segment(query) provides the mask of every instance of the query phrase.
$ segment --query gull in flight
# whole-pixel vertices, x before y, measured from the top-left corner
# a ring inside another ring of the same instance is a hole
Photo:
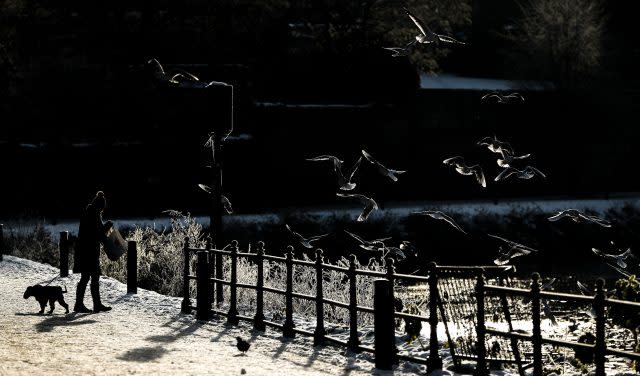
[[[410,54],[413,50],[414,49],[417,42],[417,40],[413,40],[407,44],[403,47],[384,47],[382,48],[393,52],[392,57],[397,57],[406,56]]]
[[[372,211],[379,209],[377,203],[373,199],[368,197],[361,194],[352,194],[336,193],[336,195],[340,197],[351,198],[357,199],[361,203],[365,206],[357,219],[358,222],[362,222],[366,220]]]
[[[352,190],[356,187],[356,183],[351,182],[354,176],[362,161],[362,156],[357,160],[345,176],[342,170],[343,161],[334,156],[328,155],[322,155],[317,157],[306,159],[309,161],[324,161],[329,160],[333,162],[334,170],[337,176],[339,187],[341,190],[345,190],[347,191]]]
[[[177,84],[181,81],[178,80],[199,81],[198,77],[192,74],[180,69],[174,69],[174,72],[170,73],[167,73],[157,59],[153,58],[147,61],[147,65],[153,68],[154,72],[154,76],[160,81],[167,82],[173,84]]]
[[[513,150],[509,143],[498,140],[495,135],[492,137],[487,136],[477,142],[477,145],[485,146],[494,153],[500,153],[504,150],[512,154],[514,154]]]
[[[455,228],[461,232],[465,234],[467,234],[451,217],[444,213],[440,211],[432,210],[426,210],[424,211],[414,212],[410,214],[421,215],[426,215],[431,217],[435,219],[443,220],[445,221]]]
[[[288,224],[285,224],[286,228],[291,232],[304,247],[309,248],[314,248],[311,244],[311,242],[318,240],[330,234],[326,234],[308,237],[308,238],[303,237],[302,235],[292,230]]]
[[[459,41],[449,36],[441,34],[437,34],[430,30],[426,24],[421,20],[410,12],[405,6],[404,8],[405,12],[414,23],[421,33],[415,36],[416,41],[422,44],[429,44],[434,43],[438,44],[442,42],[448,43],[459,44],[464,45],[465,43]]]
[[[557,221],[565,217],[569,218],[575,222],[582,222],[587,221],[592,222],[604,227],[611,227],[611,223],[606,220],[598,217],[585,214],[580,211],[576,209],[567,209],[558,212],[558,213],[548,218],[549,221]]]
[[[576,281],[578,289],[582,295],[590,296],[594,296],[596,292],[590,289],[582,283],[580,281]],[[614,289],[606,291],[607,297],[610,298],[616,293],[616,289]]]
[[[465,163],[464,158],[460,156],[450,158],[446,159],[443,162],[445,165],[454,166],[457,172],[463,175],[474,175],[479,184],[486,188],[486,180],[481,166],[477,164],[472,166],[467,166]]]
[[[382,253],[382,257],[383,259],[388,256],[394,256],[398,261],[402,261],[406,259],[407,258],[405,254],[401,249],[397,247],[387,246],[380,242],[380,243],[377,244],[381,246],[377,249]]]
[[[519,170],[512,167],[507,167],[496,176],[494,180],[498,181],[506,179],[514,174],[518,178],[527,180],[532,178],[537,175],[541,176],[542,178],[546,178],[546,175],[536,168],[531,166],[526,166],[523,170]]]
[[[627,263],[625,262],[626,258],[630,256],[634,257],[631,252],[631,248],[627,248],[627,250],[621,254],[617,255],[609,254],[603,252],[595,248],[592,248],[592,251],[598,256],[609,262],[617,264],[620,268],[624,269],[627,267]]]
[[[418,249],[409,241],[402,241],[400,245],[399,244],[399,249],[405,253],[410,253],[417,257],[418,253]]]
[[[497,164],[501,167],[506,168],[511,167],[510,164],[511,164],[516,160],[524,159],[530,157],[531,154],[527,154],[519,156],[515,156],[513,153],[506,149],[500,149],[500,153],[502,157],[502,159],[497,159]]]
[[[530,254],[533,252],[538,252],[537,250],[495,235],[487,234],[490,236],[497,239],[501,240],[506,243],[509,251],[505,251],[501,245],[499,248],[499,252],[500,256],[493,261],[497,265],[505,265],[513,258]]]
[[[407,171],[389,169],[383,165],[375,159],[369,153],[362,149],[362,153],[366,160],[373,164],[383,176],[387,176],[394,182],[398,180],[396,175],[401,174]]]
[[[368,241],[357,235],[346,230],[344,230],[345,232],[355,239],[360,242],[359,246],[363,249],[367,250],[368,251],[374,251],[378,250],[378,244],[382,243],[384,246],[383,242],[391,239],[391,237],[384,238],[371,240],[372,241]]]
[[[227,214],[232,214],[233,212],[232,206],[230,201],[225,195],[221,195],[221,202]],[[213,189],[210,187],[206,185],[202,184],[198,184],[199,189],[200,188],[207,193],[211,195],[213,194]]]
[[[481,101],[494,100],[498,103],[504,104],[514,102],[524,102],[524,97],[516,92],[508,94],[502,94],[498,92],[492,92],[481,97]]]

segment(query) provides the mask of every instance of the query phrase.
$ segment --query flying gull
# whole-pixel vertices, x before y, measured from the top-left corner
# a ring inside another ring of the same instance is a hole
[[[351,198],[357,199],[361,204],[365,205],[361,213],[357,219],[358,222],[362,222],[366,220],[372,211],[378,209],[378,206],[374,199],[368,197],[361,194],[352,194],[336,193],[336,195],[340,197]]]
[[[426,24],[421,20],[413,14],[405,7],[404,8],[406,13],[414,23],[421,33],[415,36],[416,41],[422,44],[429,44],[434,43],[438,44],[442,42],[446,43],[459,44],[464,45],[465,43],[459,41],[449,36],[441,34],[437,34],[430,30]]]
[[[306,159],[309,161],[324,161],[329,160],[333,162],[334,170],[337,176],[339,188],[347,191],[352,190],[356,187],[356,183],[351,182],[356,172],[359,167],[363,157],[359,157],[358,159],[351,168],[348,172],[346,177],[342,170],[343,161],[334,156],[328,155],[323,155],[317,157]]]
[[[384,238],[371,240],[371,241],[366,240],[359,236],[346,230],[344,230],[345,232],[355,239],[360,242],[359,246],[364,249],[368,251],[373,251],[378,250],[378,247],[379,243],[385,244],[383,242],[391,239],[391,237]]]
[[[536,168],[531,166],[526,166],[523,170],[519,170],[515,168],[511,167],[507,167],[496,176],[494,180],[498,181],[506,179],[513,175],[518,178],[527,180],[532,178],[537,175],[543,177],[541,178],[546,178],[546,175]]]
[[[445,165],[454,166],[457,172],[463,175],[474,175],[479,184],[486,188],[486,180],[481,166],[477,164],[472,166],[467,166],[465,163],[464,158],[460,156],[450,158],[446,159],[443,162]]]
[[[311,244],[311,242],[318,240],[330,234],[325,234],[321,235],[313,236],[306,238],[300,234],[292,230],[288,224],[285,224],[286,228],[291,232],[304,247],[309,248],[314,248]]]
[[[567,209],[558,212],[558,213],[548,218],[549,221],[557,221],[565,217],[569,218],[575,222],[582,222],[587,221],[592,222],[604,227],[611,227],[611,223],[606,220],[595,216],[585,214],[580,211],[576,209]]]
[[[398,180],[396,175],[401,174],[406,172],[406,171],[390,169],[386,167],[379,162],[375,159],[369,153],[362,149],[362,153],[366,160],[374,165],[383,176],[387,176],[394,182]]]
[[[421,215],[426,215],[431,217],[435,219],[443,220],[445,221],[455,228],[461,232],[465,234],[467,234],[451,217],[444,213],[440,211],[432,210],[426,210],[424,211],[414,212],[410,214]]]

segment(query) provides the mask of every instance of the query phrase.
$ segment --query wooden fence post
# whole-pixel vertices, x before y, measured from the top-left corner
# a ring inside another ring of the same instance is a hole
[[[427,373],[430,373],[443,367],[442,360],[439,354],[439,347],[437,333],[438,318],[437,314],[438,304],[438,285],[437,266],[435,262],[431,262],[428,266],[429,270],[429,278],[428,282],[429,288],[429,314],[430,336],[429,349],[430,347],[429,356],[427,362]]]
[[[394,302],[391,293],[393,287],[387,279],[376,279],[374,282],[374,330],[375,336],[374,340],[375,358],[375,367],[382,370],[391,370],[395,361],[395,342],[394,317],[393,313],[394,309]]]
[[[539,285],[540,275],[537,273],[533,273],[530,293],[532,312],[532,318],[533,324],[532,333],[533,355],[533,376],[542,376],[543,372],[542,356],[541,323],[541,318],[540,311],[541,307],[540,298],[540,283]]]
[[[485,335],[486,331],[485,324],[485,308],[484,295],[485,285],[483,269],[481,268],[477,271],[476,282],[477,317],[477,343],[476,347],[477,357],[477,363],[474,375],[479,375],[483,376],[488,374],[486,359],[486,352]]]
[[[350,350],[354,352],[359,352],[359,346],[360,344],[357,327],[358,323],[357,304],[357,285],[356,262],[357,258],[352,253],[349,257],[349,269],[347,273],[348,275],[350,287],[349,290],[349,301],[350,323],[350,333],[347,345]]]
[[[322,249],[316,249],[316,256],[315,264],[316,274],[316,319],[317,323],[314,332],[314,346],[320,345],[324,345],[324,337],[326,333],[324,325],[324,309],[323,286],[323,253]]]
[[[127,260],[127,293],[137,294],[137,241],[128,241]]]
[[[264,313],[264,294],[263,290],[264,282],[264,242],[259,241],[257,245],[257,254],[256,258],[257,268],[256,295],[256,313],[254,317],[254,329],[261,331],[266,331],[266,326],[264,322],[265,318]]]
[[[209,319],[210,309],[210,288],[209,254],[208,250],[197,251],[197,264],[196,268],[197,288],[197,311],[196,318],[199,320],[205,320]]]
[[[391,301],[391,314],[392,328],[394,328],[395,320],[395,296],[394,292],[395,280],[395,260],[389,256],[387,259],[387,264],[386,275],[390,285],[390,291],[389,293]],[[394,364],[398,364],[398,360],[396,356],[398,351],[395,345],[395,339],[393,342],[393,353],[392,355]]]
[[[189,278],[190,270],[190,261],[189,238],[185,237],[184,241],[183,254],[183,300],[181,306],[181,312],[187,314],[191,313],[190,290],[189,286],[190,286]]]
[[[293,302],[292,304],[293,296],[292,297],[293,289],[293,256],[294,248],[288,245],[287,250],[285,257],[286,269],[286,292],[285,297],[286,301],[285,314],[286,318],[283,327],[283,333],[284,337],[291,338],[295,338],[294,324],[292,316],[293,312]]]
[[[69,235],[68,231],[62,231],[58,234],[60,235],[59,244],[59,255],[60,259],[59,263],[60,273],[60,277],[67,277],[69,274]]]
[[[4,236],[3,229],[4,225],[2,224],[0,224],[0,261],[3,261],[4,247]]]
[[[227,322],[231,324],[238,324],[237,297],[237,263],[238,243],[235,239],[231,243],[230,257],[231,259],[230,284],[230,297],[229,306],[230,306],[227,317]]]
[[[605,325],[605,303],[604,280],[600,277],[596,282],[596,293],[593,304],[596,316],[595,320],[596,326],[595,330],[596,336],[594,359],[596,366],[596,376],[605,376],[605,360],[606,362],[605,354],[606,348]]]

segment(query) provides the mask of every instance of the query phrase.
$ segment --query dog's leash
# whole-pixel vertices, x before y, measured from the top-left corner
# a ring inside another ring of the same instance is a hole
[[[54,280],[62,278],[58,275],[56,275],[55,277],[50,280],[50,281],[45,284],[43,285],[45,286],[47,286],[50,285]],[[63,285],[65,289],[65,292],[67,292],[67,287],[65,283],[63,281]],[[45,281],[37,283],[40,284],[44,282]]]

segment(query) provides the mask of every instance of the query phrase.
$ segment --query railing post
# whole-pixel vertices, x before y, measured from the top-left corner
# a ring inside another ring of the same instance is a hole
[[[322,249],[316,249],[316,256],[315,264],[316,274],[316,319],[317,323],[314,332],[314,346],[320,345],[324,345],[324,337],[326,333],[324,325],[324,309],[323,286],[323,253]]]
[[[284,337],[291,338],[295,338],[294,324],[292,316],[293,312],[293,295],[292,297],[293,289],[293,254],[294,250],[292,246],[288,246],[287,251],[285,256],[286,270],[286,292],[285,297],[286,301],[285,314],[286,318],[283,327],[283,333]]]
[[[4,249],[4,243],[3,224],[0,224],[0,261],[4,260],[3,259]]]
[[[217,278],[215,272],[217,268],[218,256],[222,256],[212,251],[213,248],[212,239],[210,235],[206,237],[205,248],[208,252],[208,264],[209,262],[208,270],[210,278]],[[216,287],[222,284],[210,280],[209,285],[210,293],[214,293],[216,291]],[[212,309],[213,305],[216,301],[216,296],[210,296],[209,303]]]
[[[540,308],[541,310],[540,295],[540,283],[539,285],[540,275],[537,273],[533,273],[530,293],[532,312],[532,318],[533,324],[532,333],[533,355],[533,376],[542,376],[543,372],[542,356],[541,321]]]
[[[354,352],[360,352],[359,347],[360,343],[358,333],[357,295],[357,285],[356,262],[357,258],[352,253],[349,257],[349,269],[347,273],[348,275],[350,287],[349,288],[349,301],[350,323],[350,333],[347,345],[350,350]]]
[[[477,363],[474,375],[488,375],[486,360],[486,352],[485,335],[486,331],[485,324],[485,308],[484,295],[485,285],[483,269],[481,268],[477,271],[476,284],[477,315],[477,343],[476,347],[477,355]]]
[[[389,256],[386,261],[387,268],[386,271],[387,280],[389,281],[390,291],[389,293],[391,301],[391,312],[392,328],[394,328],[395,314],[395,298],[394,294],[395,278],[395,260]],[[395,333],[394,331],[393,352],[392,356],[394,364],[398,364],[398,360],[396,356],[398,351],[395,345]]]
[[[395,336],[393,312],[394,310],[394,301],[391,295],[392,287],[391,283],[386,279],[376,279],[374,282],[374,330],[375,336],[374,340],[375,358],[375,367],[382,370],[391,370],[395,361]]]
[[[231,243],[230,257],[231,259],[230,284],[230,297],[229,306],[230,306],[227,317],[227,322],[231,324],[238,324],[237,297],[237,273],[238,243],[235,239]]]
[[[67,277],[69,274],[69,235],[68,231],[62,231],[58,234],[60,235],[59,244],[60,262],[59,260],[60,266],[59,264],[60,272],[60,277]]]
[[[196,268],[197,290],[197,311],[196,318],[199,320],[207,320],[210,316],[210,293],[209,256],[209,252],[206,250],[197,251],[197,264]]]
[[[190,261],[189,238],[185,237],[184,241],[183,254],[183,300],[181,306],[181,312],[187,314],[191,313],[190,290],[189,288],[190,284],[189,280],[190,268]]]
[[[432,262],[428,264],[429,270],[429,278],[428,282],[429,288],[429,321],[430,329],[429,356],[427,362],[427,373],[430,373],[443,367],[442,360],[439,354],[439,347],[437,333],[438,318],[437,314],[438,304],[438,285],[437,266],[435,262]]]
[[[594,356],[595,354],[596,373],[595,371],[596,376],[605,376],[605,360],[606,362],[605,354],[606,348],[605,325],[605,296],[604,287],[605,281],[600,277],[596,282],[596,293],[593,304],[596,317],[595,319],[596,323],[595,333],[596,333],[595,351]]]
[[[254,318],[254,329],[261,331],[265,331],[266,327],[264,320],[265,320],[264,313],[264,294],[263,290],[264,282],[264,243],[260,240],[257,245],[257,254],[256,258],[257,268],[256,295],[256,312]]]
[[[128,241],[127,260],[127,293],[137,294],[137,241]]]

